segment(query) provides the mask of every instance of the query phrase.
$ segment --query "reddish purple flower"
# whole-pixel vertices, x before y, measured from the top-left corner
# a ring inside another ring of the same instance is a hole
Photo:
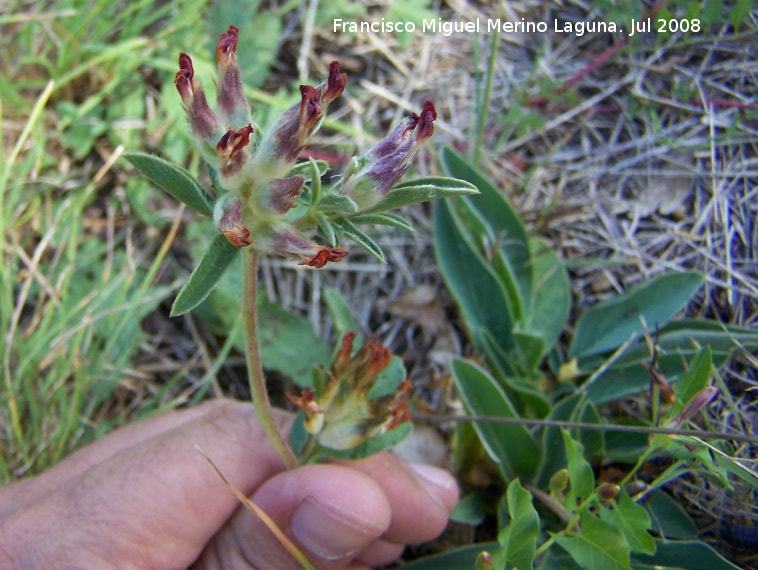
[[[347,83],[347,75],[339,72],[339,63],[335,61],[330,64],[330,74],[326,82],[316,87],[305,85],[300,86],[301,102],[283,113],[280,117],[269,129],[261,141],[254,161],[258,170],[266,173],[267,177],[276,178],[284,176],[294,164],[325,116],[329,104],[342,94]]]
[[[362,157],[354,160],[345,175],[343,183],[342,194],[347,195],[355,201],[361,210],[366,210],[381,200],[410,167],[425,141],[432,135],[434,129],[433,124],[437,117],[436,109],[431,101],[426,101],[420,115],[415,114],[402,120],[391,134],[372,148]]]
[[[250,109],[246,98],[244,94],[236,52],[239,32],[237,27],[230,25],[227,32],[220,36],[216,48],[216,56],[219,75],[217,93],[217,101],[218,109],[223,121],[231,128],[238,128],[251,123]]]
[[[179,57],[179,70],[175,77],[175,84],[184,104],[190,123],[191,129],[206,160],[213,156],[212,151],[221,137],[225,133],[226,129],[216,114],[210,109],[204,92],[200,84],[194,80],[194,70],[191,57],[182,52]]]

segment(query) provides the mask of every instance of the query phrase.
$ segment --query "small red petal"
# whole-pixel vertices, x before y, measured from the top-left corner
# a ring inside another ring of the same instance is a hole
[[[399,386],[395,394],[395,398],[392,405],[391,410],[392,417],[384,426],[386,431],[396,428],[401,424],[412,419],[412,414],[410,410],[410,406],[407,399],[412,391],[412,385],[409,380],[405,380]]]
[[[324,411],[318,404],[315,399],[315,391],[303,389],[300,396],[294,396],[288,393],[284,394],[290,403],[299,409],[315,414],[320,413],[324,413]]]
[[[369,375],[377,375],[387,367],[390,363],[392,358],[392,354],[391,350],[380,343],[372,340],[368,340],[365,345],[369,352],[369,357],[364,370],[364,374]]]
[[[340,247],[336,248],[328,248],[324,247],[319,250],[310,260],[302,262],[298,265],[307,265],[319,269],[324,267],[329,262],[338,262],[349,253]]]
[[[331,61],[330,68],[329,77],[325,88],[321,96],[320,100],[323,105],[327,106],[333,101],[341,95],[345,88],[349,77],[344,73],[340,73],[338,61]]]
[[[180,53],[179,60],[179,70],[176,74],[175,79],[175,84],[178,91],[183,100],[186,101],[194,96],[194,85],[193,81],[194,75],[194,70],[191,57],[184,53]]]
[[[227,32],[221,35],[220,36],[216,48],[217,62],[220,62],[224,59],[232,56],[236,53],[238,40],[239,29],[232,25],[230,25]]]
[[[253,125],[249,124],[237,131],[230,129],[222,136],[216,146],[217,152],[222,155],[228,160],[250,143],[250,135],[254,132]]]
[[[222,232],[231,245],[237,248],[247,247],[254,242],[250,234],[250,231],[245,227],[234,226],[234,227],[226,229]]]
[[[424,104],[418,123],[416,130],[416,140],[422,142],[432,136],[434,130],[433,123],[437,117],[436,109],[431,101],[427,100]]]

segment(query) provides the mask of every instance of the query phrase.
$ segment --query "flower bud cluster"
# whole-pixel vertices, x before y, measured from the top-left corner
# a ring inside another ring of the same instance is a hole
[[[210,108],[205,93],[196,78],[191,57],[184,53],[180,54],[175,84],[186,110],[191,130],[203,157],[218,174],[219,185],[225,193],[217,199],[214,212],[215,225],[234,247],[252,247],[260,251],[300,260],[301,264],[321,268],[327,263],[341,260],[347,253],[342,247],[322,247],[303,234],[318,227],[318,222],[306,216],[293,220],[293,211],[306,187],[306,179],[301,175],[289,175],[300,154],[322,123],[329,105],[341,95],[347,83],[347,75],[341,72],[338,61],[331,62],[328,78],[318,86],[300,85],[301,101],[283,113],[264,134],[256,132],[248,103],[244,95],[237,56],[238,28],[231,26],[220,36],[216,49],[218,72],[217,105],[218,114]],[[431,136],[436,113],[431,102],[427,102],[420,114],[405,119],[391,134],[362,157],[353,159],[344,179],[340,194],[356,202],[358,212],[368,209],[382,199],[411,165],[423,142]]]

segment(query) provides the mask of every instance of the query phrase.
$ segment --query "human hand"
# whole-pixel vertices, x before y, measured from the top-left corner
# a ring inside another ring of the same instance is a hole
[[[153,417],[118,430],[83,448],[43,474],[0,488],[0,567],[11,570],[44,568],[119,569],[272,569],[300,568],[257,517],[240,507],[236,498],[194,448],[200,446],[223,474],[276,522],[317,568],[355,570],[390,562],[399,556],[405,544],[429,541],[442,532],[459,493],[454,479],[445,471],[425,466],[410,466],[387,452],[356,462],[304,466],[287,472],[264,434],[250,404],[218,399],[193,409]],[[281,428],[288,429],[293,417],[281,411],[276,416]]]

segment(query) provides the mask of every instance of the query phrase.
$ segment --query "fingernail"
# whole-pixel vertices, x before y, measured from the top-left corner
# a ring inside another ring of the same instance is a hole
[[[431,498],[443,509],[447,510],[440,496],[441,491],[447,492],[454,488],[457,484],[453,476],[446,471],[429,465],[421,464],[408,464],[410,468],[417,476],[424,489]]]
[[[323,505],[312,497],[306,497],[300,504],[292,515],[290,522],[290,528],[293,535],[303,547],[325,560],[336,560],[348,556],[376,539],[385,529],[376,526],[367,521],[362,521],[348,514]]]

